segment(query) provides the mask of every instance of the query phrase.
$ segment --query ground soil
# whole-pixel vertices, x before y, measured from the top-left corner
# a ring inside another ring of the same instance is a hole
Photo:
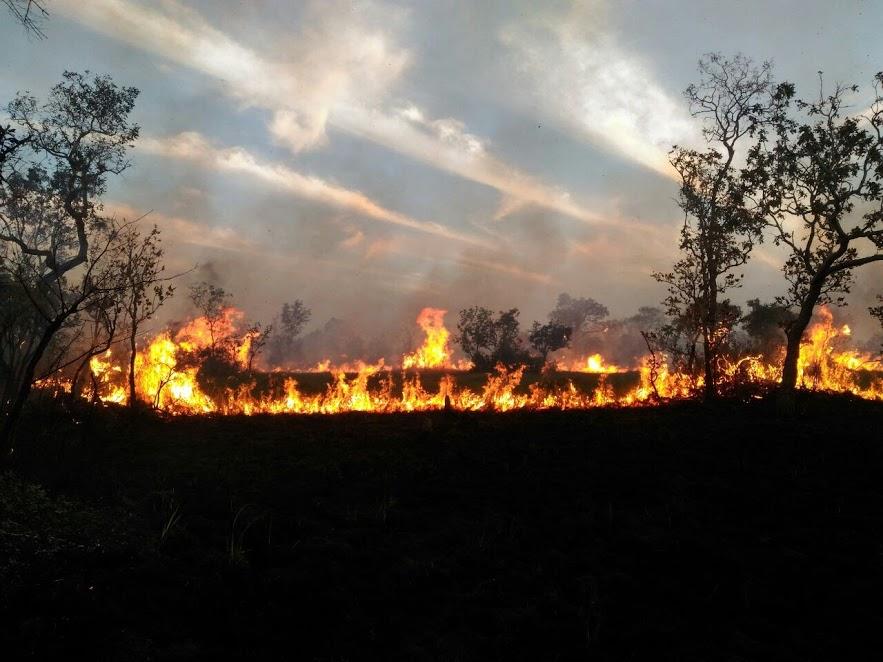
[[[0,638],[8,659],[179,660],[226,659],[385,660],[827,660],[865,657],[877,649],[883,626],[883,404],[801,393],[799,416],[782,419],[768,400],[589,411],[446,414],[166,418],[110,408],[32,411],[20,431],[13,468],[0,476]]]

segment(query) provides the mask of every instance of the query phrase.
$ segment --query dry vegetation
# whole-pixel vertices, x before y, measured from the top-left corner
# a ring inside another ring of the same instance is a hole
[[[797,422],[776,417],[770,400],[702,406],[688,402],[660,408],[543,412],[237,417],[128,415],[114,408],[77,411],[77,425],[36,413],[25,421],[17,473],[2,480],[3,577],[2,638],[15,658],[87,655],[96,659],[191,660],[233,655],[261,659],[500,659],[735,659],[828,660],[862,649],[883,625],[876,605],[883,583],[879,554],[883,540],[883,449],[870,431],[883,421],[881,403],[805,393]]]

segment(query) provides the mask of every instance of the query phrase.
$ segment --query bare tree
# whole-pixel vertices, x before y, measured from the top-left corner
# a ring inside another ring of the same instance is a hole
[[[0,3],[6,6],[8,10],[13,16],[25,29],[28,34],[43,40],[46,36],[42,29],[42,23],[50,15],[43,5],[37,0],[0,0]]]
[[[109,289],[100,296],[96,296],[83,308],[78,320],[81,331],[80,335],[85,336],[85,341],[79,352],[67,360],[66,364],[51,367],[50,370],[62,370],[69,364],[77,365],[71,380],[71,398],[77,398],[80,394],[81,376],[88,366],[93,388],[92,401],[98,400],[98,391],[95,377],[90,366],[92,358],[108,351],[115,341],[122,311],[119,292],[114,289]]]
[[[254,322],[246,331],[246,337],[248,341],[246,361],[246,369],[249,374],[252,373],[254,362],[263,351],[269,341],[274,329],[272,324],[265,326],[259,322]]]
[[[873,101],[867,113],[855,115],[846,112],[847,95],[857,92],[857,86],[836,85],[830,94],[825,93],[820,72],[820,88],[817,100],[791,102],[794,92],[792,87],[781,110],[774,119],[772,136],[764,135],[751,152],[745,176],[751,180],[754,198],[778,245],[786,247],[790,254],[782,269],[790,286],[778,303],[796,309],[796,317],[786,325],[786,349],[781,386],[781,403],[786,410],[793,410],[801,341],[817,305],[828,303],[843,305],[852,282],[854,269],[883,259],[883,99],[880,88],[883,83],[883,74],[876,75]]]
[[[155,226],[143,236],[134,223],[120,233],[117,249],[116,264],[118,271],[118,282],[121,289],[119,298],[124,315],[128,341],[128,403],[131,408],[137,404],[135,367],[137,352],[137,338],[141,325],[153,317],[166,300],[174,294],[174,287],[165,282],[162,260],[164,252],[161,246],[160,230]]]
[[[208,327],[210,338],[210,349],[213,353],[217,348],[218,342],[225,339],[219,336],[219,326],[224,317],[225,310],[229,307],[233,295],[220,287],[204,281],[191,286],[189,296],[194,306],[205,319]]]
[[[100,195],[104,192],[108,175],[122,173],[129,165],[125,152],[138,136],[139,128],[127,119],[139,91],[130,87],[119,87],[108,77],[65,72],[62,82],[51,89],[47,103],[39,104],[33,96],[19,94],[7,109],[10,124],[0,127],[0,272],[4,281],[15,288],[18,300],[29,304],[33,317],[36,340],[29,345],[12,387],[4,387],[4,400],[1,404],[3,419],[0,429],[0,452],[9,452],[16,424],[40,365],[60,331],[90,302],[116,286],[111,279],[109,254],[120,228],[116,223],[101,216]]]
[[[685,93],[692,115],[701,121],[706,147],[703,151],[674,146],[669,158],[681,181],[678,203],[684,215],[679,245],[684,256],[674,264],[672,271],[653,273],[654,278],[667,286],[668,295],[664,302],[669,316],[676,321],[695,316],[701,344],[706,400],[716,396],[719,376],[718,362],[723,345],[730,330],[720,312],[723,304],[729,304],[720,297],[729,290],[740,286],[742,274],[737,270],[747,263],[754,243],[760,239],[762,221],[744,204],[743,187],[736,165],[737,151],[745,140],[754,137],[769,120],[780,101],[780,94],[773,88],[770,63],[765,62],[758,66],[741,54],[729,59],[715,53],[704,56],[699,62],[700,82],[688,87]]]

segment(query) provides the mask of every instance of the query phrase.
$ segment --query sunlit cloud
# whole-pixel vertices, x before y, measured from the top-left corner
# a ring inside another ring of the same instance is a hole
[[[143,224],[154,224],[161,230],[166,241],[225,251],[231,251],[252,254],[260,254],[263,248],[234,228],[213,226],[176,215],[171,215],[152,210],[139,210],[125,203],[110,201],[104,204],[103,213],[107,216],[129,221],[141,218]]]
[[[418,220],[384,207],[360,192],[347,189],[330,183],[318,177],[302,174],[284,165],[260,160],[242,147],[219,148],[213,145],[198,132],[185,132],[174,136],[160,138],[148,136],[139,139],[139,148],[151,153],[172,158],[194,161],[205,167],[220,171],[246,174],[278,190],[289,193],[297,197],[348,210],[370,218],[425,233],[470,244],[487,245],[483,240],[450,229],[437,223]]]
[[[599,27],[595,14],[584,9],[561,15],[543,15],[513,21],[501,31],[499,38],[508,48],[524,81],[530,103],[556,122],[598,144],[667,177],[675,177],[667,155],[673,144],[691,144],[699,138],[684,101],[659,85],[645,62],[620,47],[615,37]]]
[[[337,4],[314,4],[309,16],[310,29],[291,36],[292,50],[273,60],[265,58],[204,21],[198,14],[168,0],[160,12],[128,0],[92,0],[86,4],[73,0],[58,0],[58,10],[95,30],[223,81],[229,94],[246,106],[256,106],[273,111],[268,130],[276,140],[296,152],[325,144],[329,125],[445,171],[496,189],[508,196],[550,208],[588,223],[606,223],[605,216],[574,201],[568,192],[548,185],[497,159],[487,149],[486,141],[469,132],[461,121],[454,118],[428,119],[418,107],[385,110],[382,103],[386,93],[405,72],[411,54],[393,45],[391,38],[377,28],[364,26],[357,11],[339,11]]]
[[[588,223],[601,224],[611,222],[603,214],[586,208],[573,200],[567,191],[547,185],[499,160],[488,153],[483,142],[463,130],[463,125],[450,120],[427,120],[421,114],[418,122],[404,112],[387,113],[362,107],[349,106],[336,108],[333,120],[336,125],[358,136],[385,146],[393,146],[398,151],[418,160],[430,163],[435,167],[496,189],[508,197],[549,208]],[[440,131],[447,135],[440,136]]]
[[[555,283],[555,279],[548,274],[529,270],[510,263],[465,255],[458,258],[457,263],[461,266],[465,266],[498,273],[508,277],[534,282],[546,285],[550,285]]]

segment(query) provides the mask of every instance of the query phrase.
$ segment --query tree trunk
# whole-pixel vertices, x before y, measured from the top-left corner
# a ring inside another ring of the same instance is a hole
[[[85,368],[90,362],[93,355],[89,354],[79,364],[71,380],[71,401],[74,402],[79,398],[81,392],[80,387],[80,378]]]
[[[52,321],[45,329],[30,359],[27,364],[19,387],[0,429],[0,462],[7,460],[12,450],[13,438],[21,413],[31,391],[33,381],[37,366],[42,358],[51,340],[60,328],[67,316],[62,316]]]
[[[714,358],[712,355],[712,345],[706,332],[703,332],[703,346],[704,368],[704,386],[703,393],[705,401],[711,401],[715,399],[716,395],[714,367]]]
[[[813,312],[821,291],[821,284],[824,280],[816,277],[811,284],[810,288],[797,316],[788,327],[786,331],[786,353],[783,365],[782,378],[779,388],[778,397],[778,407],[781,414],[791,415],[796,414],[796,392],[798,373],[798,366],[801,343],[805,331],[811,321]]]
[[[704,379],[705,377],[704,392],[704,400],[713,401],[717,395],[716,353],[717,349],[715,345],[715,335],[717,331],[717,311],[718,305],[717,298],[718,292],[716,277],[712,277],[709,282],[705,316],[703,329]]]
[[[128,404],[130,408],[134,408],[137,404],[136,395],[135,367],[136,357],[136,338],[137,324],[133,323],[131,327],[128,377],[129,395]]]
[[[781,390],[794,390],[797,384],[798,370],[798,364],[801,342],[805,331],[810,322],[815,305],[814,300],[803,303],[798,315],[788,328],[786,335],[787,339],[785,359],[783,365],[782,380],[780,384]]]

